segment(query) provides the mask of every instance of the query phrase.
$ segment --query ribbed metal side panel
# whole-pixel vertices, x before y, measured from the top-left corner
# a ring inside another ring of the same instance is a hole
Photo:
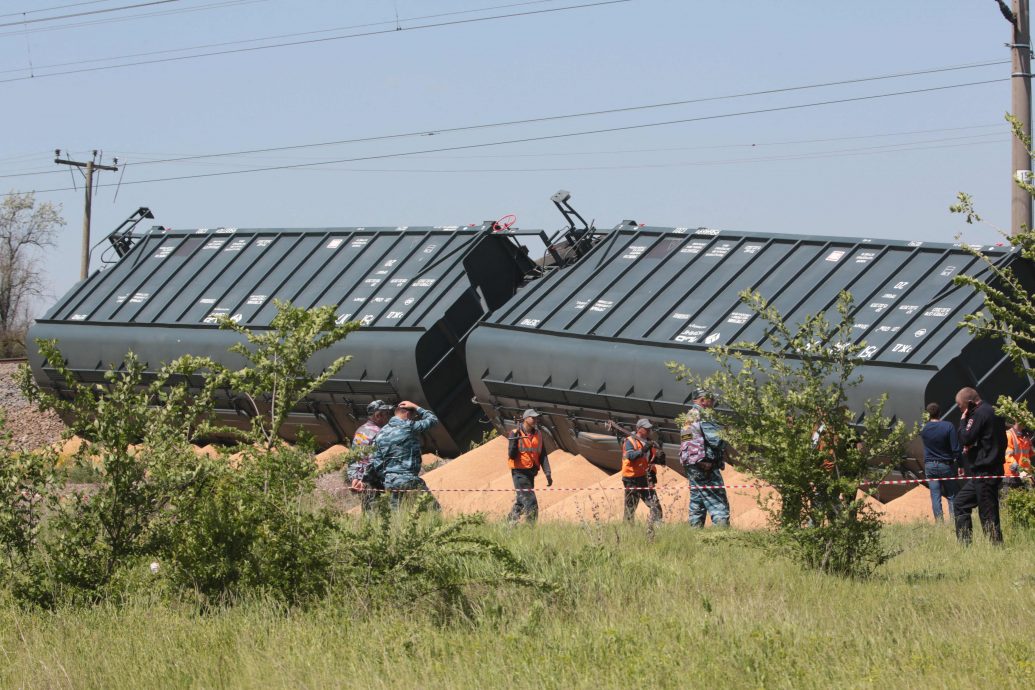
[[[958,387],[981,383],[986,396],[1020,395],[1030,383],[1010,374],[996,343],[975,340],[957,326],[963,316],[980,308],[981,298],[971,290],[952,286],[954,275],[985,275],[988,268],[959,245],[887,240],[743,233],[703,229],[632,227],[626,224],[613,229],[573,267],[555,272],[518,295],[477,327],[468,344],[469,369],[479,402],[493,419],[506,418],[514,409],[534,405],[546,408],[562,442],[569,451],[586,453],[605,466],[616,466],[615,453],[601,455],[592,435],[604,431],[601,423],[585,421],[611,417],[629,422],[638,416],[651,416],[662,425],[662,437],[675,444],[674,417],[686,406],[688,390],[669,375],[664,362],[678,360],[705,376],[716,367],[708,347],[742,341],[766,345],[769,327],[739,301],[742,290],[757,289],[793,325],[809,314],[826,313],[835,322],[837,294],[847,289],[855,298],[853,339],[866,345],[860,370],[864,378],[853,403],[888,392],[890,412],[907,421],[918,420],[929,399],[949,406]],[[1033,267],[1007,245],[982,248],[994,261],[1014,266],[1027,281],[1035,282]]]
[[[458,227],[168,230],[159,227],[135,237],[134,249],[107,270],[96,272],[61,299],[33,328],[30,337],[56,338],[71,367],[83,381],[102,381],[102,372],[132,349],[153,367],[185,354],[207,355],[228,364],[239,365],[225,350],[237,337],[217,327],[218,316],[226,315],[253,329],[267,328],[276,312],[275,298],[307,308],[333,304],[340,321],[360,321],[364,327],[311,364],[315,370],[343,353],[353,360],[307,403],[291,426],[317,431],[321,443],[334,443],[351,434],[364,415],[365,404],[374,398],[408,398],[442,410],[444,424],[429,437],[429,448],[453,454],[470,439],[481,437],[464,357],[465,340],[475,324],[512,296],[534,266],[508,233],[493,233],[490,226]],[[58,390],[64,382],[51,379],[38,357],[32,361],[38,380]],[[228,414],[237,414],[227,402]]]

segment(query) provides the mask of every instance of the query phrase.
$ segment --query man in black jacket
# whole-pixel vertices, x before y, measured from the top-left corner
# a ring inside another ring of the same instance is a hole
[[[1006,444],[1005,423],[995,415],[991,405],[983,402],[975,388],[962,388],[957,394],[956,403],[962,411],[959,430],[959,441],[963,447],[962,462],[966,475],[995,475],[990,479],[968,479],[957,493],[954,507],[957,538],[961,543],[969,544],[972,536],[972,510],[977,507],[984,533],[992,543],[1002,543],[999,508],[999,489],[1001,485]]]

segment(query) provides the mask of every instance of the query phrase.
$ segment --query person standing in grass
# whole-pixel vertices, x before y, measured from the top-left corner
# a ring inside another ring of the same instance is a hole
[[[1032,444],[1031,435],[1022,422],[1016,421],[1007,430],[1007,442],[1004,466],[1004,473],[1010,488],[1017,488],[1024,487],[1026,482],[1032,475]]]
[[[657,445],[650,439],[651,423],[648,419],[641,419],[637,421],[635,433],[627,437],[623,444],[622,469],[622,482],[625,489],[624,506],[624,519],[629,522],[634,521],[636,509],[641,499],[650,511],[648,520],[651,524],[661,521],[663,516],[661,504],[654,487],[657,478],[655,466],[659,453]]]
[[[957,474],[961,451],[960,445],[955,427],[950,423],[941,419],[941,412],[939,404],[932,402],[926,406],[928,420],[921,429],[920,434],[924,450],[924,459],[925,477],[933,481],[928,482],[932,504],[933,515],[936,522],[944,522],[941,498],[944,496],[947,500],[950,516],[954,516],[954,503],[958,488],[958,483],[954,478]]]
[[[528,409],[523,413],[521,425],[508,437],[508,461],[516,494],[515,502],[508,516],[508,521],[512,524],[519,522],[523,514],[529,524],[535,524],[538,516],[538,504],[534,489],[535,478],[541,468],[545,475],[548,488],[553,482],[547,453],[544,445],[542,432],[538,428],[537,420],[540,415],[535,409]]]
[[[714,526],[729,526],[730,508],[721,472],[725,465],[725,443],[720,437],[720,428],[711,415],[714,404],[714,394],[704,389],[695,389],[691,394],[692,402],[681,432],[680,461],[686,471],[690,489],[689,512],[689,524],[693,527],[704,527],[706,515],[710,516]]]
[[[419,476],[422,458],[421,435],[439,422],[438,418],[431,412],[410,401],[403,401],[396,406],[394,415],[380,431],[374,441],[375,449],[370,462],[364,474],[363,481],[369,484],[380,482],[392,495],[391,501],[393,509],[397,510],[406,492],[429,492],[428,486]],[[438,502],[432,497],[432,510],[440,510]]]
[[[958,437],[963,446],[962,461],[966,474],[984,477],[979,479],[967,479],[955,497],[955,522],[957,538],[962,544],[969,544],[972,537],[972,511],[977,508],[984,533],[991,543],[999,544],[1003,541],[1000,522],[999,499],[999,490],[1001,486],[1006,443],[1005,426],[1001,418],[996,416],[991,405],[984,402],[974,388],[966,387],[957,392],[956,403],[962,411]]]
[[[353,438],[352,449],[359,456],[349,466],[347,470],[347,476],[350,481],[350,487],[353,492],[362,493],[361,504],[364,514],[372,509],[384,487],[379,484],[366,484],[363,480],[367,467],[370,463],[376,436],[388,422],[394,407],[381,400],[376,400],[367,405],[368,420],[358,428]]]

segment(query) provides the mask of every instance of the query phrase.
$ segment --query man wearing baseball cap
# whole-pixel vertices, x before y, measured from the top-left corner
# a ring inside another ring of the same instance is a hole
[[[636,508],[641,500],[650,509],[648,523],[659,522],[663,517],[661,505],[653,485],[656,478],[655,462],[658,458],[658,446],[650,437],[652,423],[646,418],[637,420],[635,433],[627,437],[623,444],[622,469],[622,482],[625,489],[624,508],[624,519],[630,522],[634,520]]]
[[[347,476],[350,481],[350,488],[353,492],[362,493],[361,505],[364,512],[371,510],[383,488],[380,484],[374,484],[368,485],[363,482],[363,477],[370,462],[375,438],[380,431],[387,423],[394,406],[380,400],[375,400],[367,405],[366,410],[368,417],[367,421],[359,427],[354,435],[351,448],[357,457],[348,467]]]
[[[518,523],[523,514],[527,523],[534,524],[538,516],[538,504],[534,489],[535,478],[541,467],[544,472],[548,487],[553,485],[552,475],[541,431],[538,427],[537,420],[540,415],[535,409],[528,409],[523,413],[521,423],[508,438],[508,461],[516,494],[515,502],[508,516],[508,521],[512,524]]]
[[[725,467],[725,443],[720,436],[720,428],[710,413],[714,403],[714,393],[698,387],[691,392],[692,402],[681,432],[680,461],[686,471],[690,487],[689,524],[693,527],[704,527],[706,514],[710,516],[714,526],[728,526],[730,517],[729,503],[720,470]]]
[[[364,476],[364,483],[381,480],[385,489],[392,492],[392,508],[397,510],[405,494],[430,491],[424,481],[419,476],[421,465],[421,435],[439,422],[438,418],[431,412],[410,401],[403,401],[396,405],[394,415],[380,431],[374,441],[375,449]],[[440,510],[438,502],[432,497],[432,509]]]

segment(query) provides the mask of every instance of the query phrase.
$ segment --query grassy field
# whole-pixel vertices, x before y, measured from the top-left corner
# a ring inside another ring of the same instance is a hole
[[[1035,539],[1008,532],[1006,548],[994,549],[979,541],[970,549],[958,549],[948,527],[889,527],[889,539],[904,551],[869,582],[847,581],[807,572],[748,543],[751,538],[735,532],[692,532],[680,525],[664,526],[650,544],[642,530],[610,525],[587,527],[544,525],[537,529],[484,527],[533,563],[540,574],[564,584],[556,596],[506,589],[485,592],[476,622],[437,622],[418,605],[403,611],[360,612],[346,601],[297,612],[279,612],[256,602],[215,614],[197,615],[189,607],[139,602],[124,607],[40,613],[0,604],[0,688],[308,687],[575,688],[685,687],[782,688],[876,687],[913,688],[1035,688],[1035,606]]]

